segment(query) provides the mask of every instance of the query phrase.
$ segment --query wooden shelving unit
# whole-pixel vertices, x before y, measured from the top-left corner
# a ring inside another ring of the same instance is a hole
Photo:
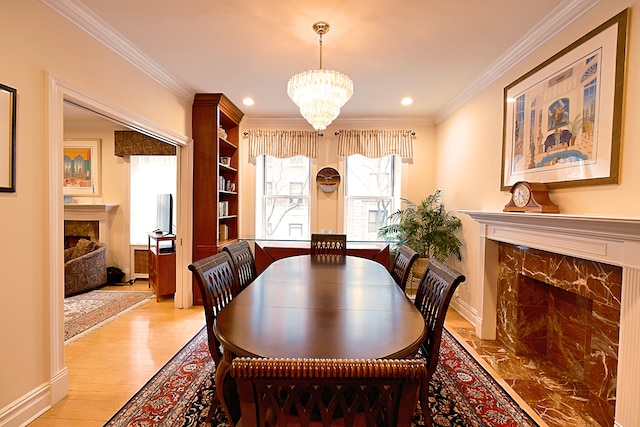
[[[239,153],[240,133],[239,124],[244,114],[223,94],[201,94],[196,94],[192,109],[192,127],[194,143],[193,189],[193,261],[198,260],[219,252],[226,245],[238,240],[239,233],[239,189],[240,164]],[[197,284],[194,279],[193,286],[194,304],[202,304],[202,299]],[[226,137],[220,129],[224,129]]]

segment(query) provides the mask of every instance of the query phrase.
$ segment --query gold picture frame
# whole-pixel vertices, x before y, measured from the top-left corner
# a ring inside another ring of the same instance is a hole
[[[504,125],[502,157],[501,190],[509,190],[517,181],[541,182],[552,188],[607,184],[618,184],[619,178],[623,93],[624,88],[628,13],[627,8],[509,85],[504,90]]]

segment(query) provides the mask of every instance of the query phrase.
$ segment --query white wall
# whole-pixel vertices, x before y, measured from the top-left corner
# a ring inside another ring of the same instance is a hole
[[[4,224],[0,252],[1,280],[3,308],[0,312],[0,338],[3,349],[0,353],[0,425],[16,425],[25,421],[21,417],[40,410],[52,398],[49,389],[53,376],[60,377],[65,375],[64,371],[56,372],[52,362],[52,342],[51,317],[53,312],[62,305],[62,301],[50,303],[53,270],[60,272],[57,280],[62,284],[61,267],[50,265],[50,236],[62,233],[62,224],[50,224],[51,206],[49,202],[49,153],[52,147],[48,147],[50,74],[54,75],[154,123],[159,123],[177,134],[190,136],[191,102],[177,97],[37,0],[3,1],[0,31],[3,56],[0,66],[0,82],[17,89],[17,173],[15,193],[0,193],[0,223]],[[22,408],[33,394],[40,397],[33,407]],[[52,227],[61,227],[52,233]]]

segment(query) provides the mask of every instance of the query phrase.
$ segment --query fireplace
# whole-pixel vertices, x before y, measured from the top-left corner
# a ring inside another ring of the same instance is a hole
[[[603,426],[613,425],[616,391],[620,312],[620,297],[622,285],[622,268],[606,264],[499,242],[497,298],[497,337],[512,353],[546,360],[560,372],[566,381],[571,382],[588,403],[588,413]]]
[[[117,204],[74,204],[64,204],[64,248],[72,247],[81,238],[93,241],[99,241],[109,245],[109,230],[113,216],[118,206]]]
[[[625,427],[640,425],[640,414],[636,408],[640,396],[640,364],[636,363],[640,348],[640,253],[640,219],[604,218],[564,215],[462,211],[480,223],[479,268],[475,281],[477,285],[476,333],[482,339],[500,339],[513,349],[525,353],[548,352],[566,352],[557,359],[567,367],[567,375],[589,387],[589,412],[603,424]]]
[[[80,239],[85,239],[96,242],[100,241],[99,226],[99,221],[64,220],[64,248],[66,249],[75,246]]]

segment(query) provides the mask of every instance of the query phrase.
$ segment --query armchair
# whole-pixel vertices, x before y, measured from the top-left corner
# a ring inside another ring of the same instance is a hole
[[[97,242],[93,250],[81,256],[66,261],[64,266],[65,276],[65,297],[97,288],[107,282],[106,257],[107,245],[103,243]]]

